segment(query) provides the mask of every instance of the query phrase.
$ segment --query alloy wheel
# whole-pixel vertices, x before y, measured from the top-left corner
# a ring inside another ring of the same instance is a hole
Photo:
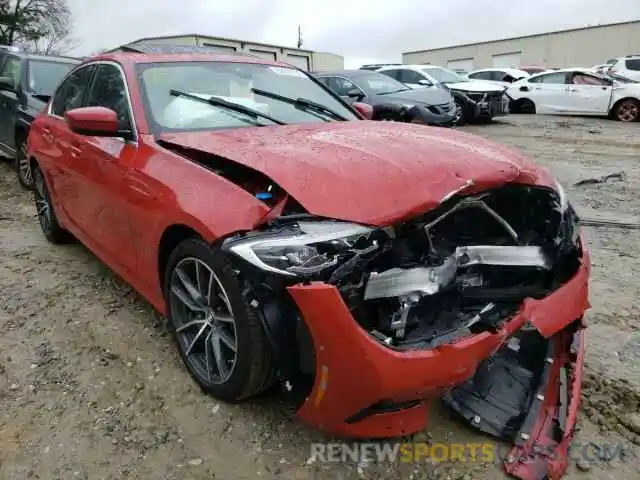
[[[640,109],[639,105],[635,102],[631,101],[624,101],[618,108],[617,116],[620,121],[627,122],[632,122],[638,120],[640,113]]]
[[[50,200],[42,174],[38,172],[35,176],[34,187],[34,192],[37,214],[43,232],[47,233],[51,232],[53,222],[51,201]]]
[[[459,123],[462,119],[464,114],[463,110],[463,106],[459,103],[455,101],[455,110],[453,122],[454,125]]]
[[[25,187],[30,188],[33,186],[33,177],[28,158],[26,148],[26,146],[23,142],[19,147],[17,157],[17,164],[18,174],[21,182]]]
[[[208,383],[215,384],[224,384],[232,376],[237,362],[237,339],[235,319],[228,295],[218,277],[206,263],[196,258],[189,257],[181,260],[171,272],[169,296],[171,313],[178,342],[185,359],[196,374]]]

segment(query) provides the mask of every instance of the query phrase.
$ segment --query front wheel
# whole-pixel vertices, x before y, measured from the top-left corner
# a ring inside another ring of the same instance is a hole
[[[613,113],[615,118],[620,121],[625,122],[634,122],[640,120],[640,103],[638,100],[630,99],[626,99],[618,103],[614,109]]]
[[[26,142],[24,139],[20,139],[17,143],[16,148],[15,165],[17,177],[20,184],[25,188],[29,190],[33,188],[34,184],[33,178],[26,149]]]
[[[257,313],[248,302],[243,292],[241,280],[224,254],[198,238],[189,238],[180,243],[169,257],[164,276],[164,294],[167,306],[169,326],[174,336],[181,357],[188,371],[204,392],[225,401],[236,402],[260,393],[273,384],[272,354],[265,332]]]
[[[518,107],[518,109],[520,113],[527,114],[534,114],[536,113],[536,109],[535,105],[531,100],[527,99],[523,99],[519,102]]]
[[[456,98],[455,101],[455,110],[453,122],[453,125],[457,126],[461,126],[465,125],[468,121],[467,114],[466,116],[464,102]]]

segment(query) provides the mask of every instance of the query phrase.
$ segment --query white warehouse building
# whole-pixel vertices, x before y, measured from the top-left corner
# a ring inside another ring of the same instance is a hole
[[[495,67],[540,66],[551,68],[578,66],[590,67],[594,65],[606,63],[609,59],[631,55],[640,54],[640,20],[599,25],[483,42],[402,53],[403,64],[422,64],[429,63],[447,67],[455,70],[470,71],[475,69]]]
[[[140,44],[165,44],[176,45],[205,46],[212,50],[224,53],[234,52],[238,53],[245,52],[252,55],[288,63],[308,71],[327,70],[340,70],[344,68],[344,60],[342,56],[330,53],[260,43],[220,37],[214,37],[197,34],[142,38],[126,44],[131,47]]]

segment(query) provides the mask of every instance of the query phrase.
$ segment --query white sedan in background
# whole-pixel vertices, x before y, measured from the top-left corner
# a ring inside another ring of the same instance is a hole
[[[468,78],[474,80],[483,80],[490,81],[497,84],[497,85],[508,86],[515,82],[524,78],[527,78],[531,75],[526,71],[514,68],[487,68],[474,71],[466,75]]]
[[[534,75],[511,84],[506,92],[511,100],[511,110],[515,112],[548,114],[609,116],[623,122],[640,121],[640,83],[620,76],[599,74],[585,68],[568,68]]]

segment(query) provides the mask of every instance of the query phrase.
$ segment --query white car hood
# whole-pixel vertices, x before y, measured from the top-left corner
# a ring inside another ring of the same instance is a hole
[[[504,91],[504,87],[491,82],[492,81],[474,80],[470,80],[465,82],[449,83],[448,82],[447,87],[455,90],[471,92],[499,92]]]

